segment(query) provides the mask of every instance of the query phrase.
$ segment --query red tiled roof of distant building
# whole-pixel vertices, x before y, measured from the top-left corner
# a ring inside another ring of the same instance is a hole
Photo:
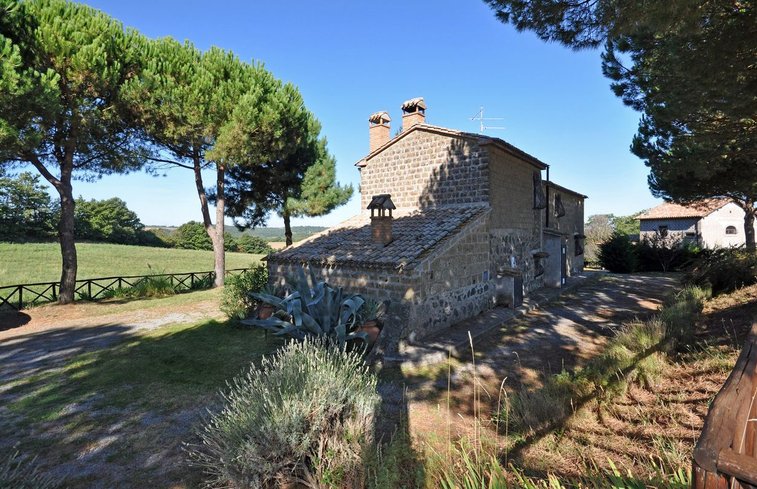
[[[730,199],[718,198],[712,198],[699,201],[687,205],[683,205],[667,202],[655,207],[636,217],[641,220],[658,219],[673,219],[703,217],[708,215],[729,203]]]

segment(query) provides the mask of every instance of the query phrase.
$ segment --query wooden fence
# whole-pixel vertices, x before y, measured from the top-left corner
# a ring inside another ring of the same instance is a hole
[[[215,279],[215,271],[168,273],[160,274],[106,277],[80,280],[76,280],[75,299],[99,300],[109,296],[108,292],[120,289],[136,287],[150,279],[167,279],[175,292],[181,292],[211,287]],[[13,285],[0,287],[0,310],[7,309],[20,310],[31,305],[57,301],[60,286],[59,282],[41,282],[39,283]],[[246,270],[246,268],[226,269],[225,275],[239,273]]]
[[[693,466],[692,489],[736,489],[757,488],[757,322],[752,328],[734,369],[713,401],[704,424],[703,430],[693,454]]]

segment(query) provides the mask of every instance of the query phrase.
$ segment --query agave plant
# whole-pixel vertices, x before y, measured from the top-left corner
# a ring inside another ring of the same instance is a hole
[[[276,309],[269,319],[249,318],[241,321],[242,324],[259,327],[272,331],[277,335],[287,335],[299,340],[309,337],[326,337],[342,346],[349,340],[367,341],[366,333],[355,331],[360,309],[365,301],[359,294],[345,294],[341,288],[335,288],[322,281],[317,281],[315,275],[310,270],[310,283],[301,269],[299,280],[293,281],[295,290],[283,298],[264,293],[249,293],[254,299],[271,305]]]

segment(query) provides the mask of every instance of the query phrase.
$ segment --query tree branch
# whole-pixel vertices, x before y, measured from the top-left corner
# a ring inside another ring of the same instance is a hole
[[[26,160],[34,166],[45,179],[53,185],[57,189],[61,185],[61,181],[52,174],[44,165],[39,159],[37,155],[31,152],[28,152],[23,155]]]
[[[148,157],[148,160],[155,162],[162,163],[164,163],[172,165],[177,166],[191,170],[193,170],[196,168],[194,166],[183,164],[178,162],[174,160],[162,159],[163,158]]]

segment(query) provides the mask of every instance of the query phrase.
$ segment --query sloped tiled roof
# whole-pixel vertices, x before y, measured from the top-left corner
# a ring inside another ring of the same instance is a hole
[[[388,269],[411,268],[433,248],[478,216],[482,215],[490,209],[487,205],[473,205],[428,209],[395,215],[392,223],[394,240],[385,247],[372,241],[370,218],[367,214],[356,216],[331,229],[318,234],[268,257],[270,262],[307,263],[319,265],[332,265],[336,264],[361,268],[383,268]]]
[[[668,219],[685,218],[704,217],[726,205],[730,201],[727,199],[714,198],[698,201],[687,205],[683,205],[667,202],[653,208],[636,217],[641,220],[656,219]]]

